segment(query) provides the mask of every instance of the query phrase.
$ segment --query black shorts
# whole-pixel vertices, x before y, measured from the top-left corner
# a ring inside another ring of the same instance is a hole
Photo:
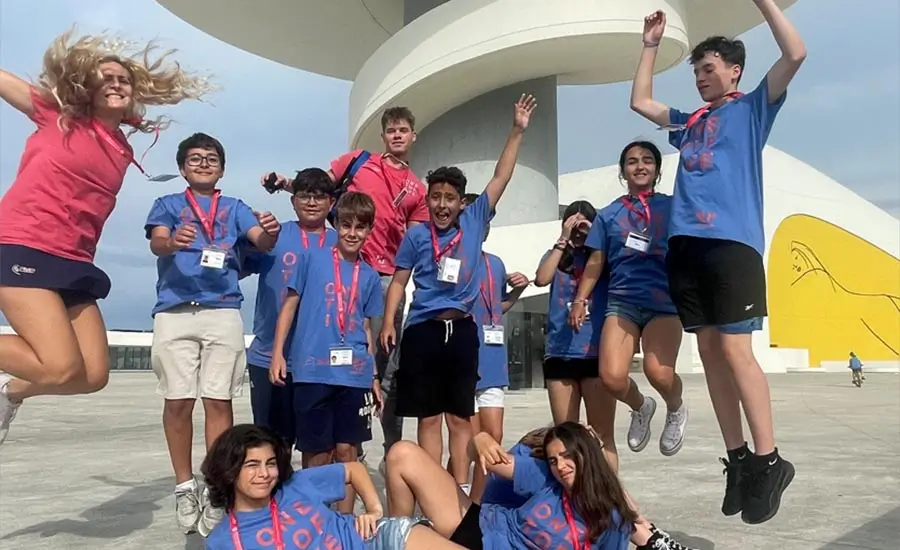
[[[599,359],[595,357],[593,358],[570,358],[548,357],[543,360],[543,376],[545,380],[579,380],[599,377]]]
[[[459,524],[452,534],[449,540],[469,550],[483,550],[483,533],[480,526],[480,505],[476,503],[472,503]]]
[[[107,298],[111,288],[110,279],[104,272],[89,262],[66,259],[35,249],[21,245],[4,244],[0,246],[0,285],[14,287],[38,288],[56,291],[61,297],[67,308]]]
[[[691,331],[704,326],[717,326],[728,332],[748,332],[759,329],[767,313],[766,279],[763,258],[753,247],[734,241],[683,236],[669,238],[666,262],[670,294],[685,330]]]
[[[295,412],[293,404],[294,391],[291,373],[287,372],[284,386],[278,386],[271,383],[268,378],[269,368],[252,365],[248,365],[250,385],[250,400],[254,425],[272,428],[293,448],[296,441]]]
[[[399,368],[395,376],[396,390],[396,413],[397,417],[427,418],[446,413],[465,418],[473,417],[478,373],[479,340],[477,326],[471,317],[448,321],[431,319],[406,327],[400,346]]]
[[[371,422],[373,408],[372,392],[366,388],[339,386],[317,383],[293,383],[297,450],[307,453],[320,453],[334,450],[337,444],[345,444],[355,446],[372,439]]]

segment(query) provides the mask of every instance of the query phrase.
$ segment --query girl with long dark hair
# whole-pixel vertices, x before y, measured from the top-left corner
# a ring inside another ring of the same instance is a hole
[[[512,548],[569,548],[599,550],[626,550],[637,517],[615,473],[604,458],[600,441],[589,429],[575,422],[565,422],[547,430],[542,443],[543,458],[509,455],[486,433],[479,433],[469,444],[469,457],[487,472],[512,481],[515,493],[525,500],[518,506],[473,503],[457,485],[451,476],[419,447],[409,442],[396,443],[387,456],[387,486],[389,515],[402,516],[411,514],[417,502],[425,516],[431,521],[434,530],[470,550],[506,550]]]
[[[573,327],[581,326],[587,314],[583,305],[607,272],[608,276],[606,311],[594,311],[596,323],[604,315],[600,351],[600,375],[605,387],[616,398],[632,409],[627,441],[631,451],[640,452],[645,448],[651,437],[650,423],[656,410],[656,400],[643,394],[628,374],[638,342],[643,350],[643,370],[649,381],[666,403],[667,413],[659,444],[660,452],[667,457],[676,454],[682,446],[688,414],[682,398],[682,381],[675,371],[675,364],[683,333],[683,329],[670,295],[665,264],[671,196],[655,191],[660,175],[662,156],[655,144],[645,141],[634,141],[622,150],[619,161],[620,177],[627,185],[627,194],[613,201],[599,212],[586,239],[586,245],[591,251],[568,320]]]

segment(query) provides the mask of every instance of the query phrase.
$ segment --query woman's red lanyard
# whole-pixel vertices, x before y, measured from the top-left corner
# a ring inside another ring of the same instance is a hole
[[[574,550],[590,550],[591,545],[589,541],[585,540],[583,545],[579,546],[579,539],[578,532],[574,517],[570,505],[568,497],[564,492],[562,495],[562,502],[571,537]]]
[[[460,228],[457,233],[443,249],[439,249],[439,239],[433,223],[430,224],[430,226],[432,241],[433,253],[435,264],[439,263],[442,258],[459,243],[462,237],[462,229]]]
[[[487,308],[492,324],[494,323],[493,308],[493,301],[494,281],[490,264],[490,260],[486,254],[482,253],[485,264],[487,279],[487,293],[483,286],[480,290],[481,294]]]
[[[707,104],[696,111],[690,116],[685,125],[685,128],[689,130],[711,109],[712,104]],[[736,99],[743,96],[745,94],[735,91],[734,92],[730,92],[725,95],[726,98]]]
[[[622,197],[621,201],[627,209],[643,220],[645,224],[643,230],[644,234],[650,230],[651,220],[651,210],[647,198],[650,193],[638,193],[637,198],[643,208],[643,212],[638,210],[632,205],[633,199],[628,200],[628,197]]]
[[[338,327],[341,335],[341,344],[345,339],[347,322],[346,320],[352,313],[357,293],[360,267],[360,262],[359,258],[355,261],[354,266],[346,311],[343,296],[343,286],[340,268],[340,259],[337,247],[333,247],[334,283],[334,289],[336,296],[337,318]]]
[[[154,139],[152,143],[142,155],[140,161],[135,160],[134,156],[124,146],[119,139],[113,136],[109,129],[95,118],[92,118],[92,126],[96,134],[100,136],[108,145],[112,147],[121,155],[128,158],[129,162],[135,166],[148,179],[152,177],[143,169],[141,164],[149,151],[157,142],[159,138],[159,129],[154,130]]]
[[[300,227],[302,243],[304,249],[309,249],[309,244],[308,235],[305,229],[301,228]],[[319,248],[323,248],[325,243],[326,235],[326,231],[323,227],[323,229],[319,235]]]
[[[278,515],[278,508],[274,498],[270,499],[270,510],[274,541],[276,550],[284,550],[285,548],[282,537],[281,526],[280,519]],[[243,550],[243,548],[236,518],[233,511],[229,513],[230,529],[235,550]]]
[[[188,187],[185,192],[186,199],[198,220],[199,220],[203,230],[208,239],[210,244],[214,244],[214,226],[219,202],[220,190],[215,190],[210,200],[210,209],[208,213],[204,212],[196,199],[192,190]]]

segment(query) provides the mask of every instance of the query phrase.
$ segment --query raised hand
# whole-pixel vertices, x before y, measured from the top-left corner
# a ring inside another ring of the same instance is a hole
[[[537,105],[536,99],[531,95],[522,94],[515,105],[514,126],[524,131],[528,126],[531,114]]]
[[[287,190],[290,183],[288,179],[283,175],[272,172],[267,172],[262,175],[260,179],[260,183],[269,193],[273,193],[279,190]],[[276,177],[273,185],[267,185],[267,181],[273,174]]]
[[[278,235],[281,227],[280,224],[272,213],[268,212],[259,213],[254,211],[254,215],[255,215],[261,228],[268,234],[272,236]]]
[[[513,288],[524,288],[528,286],[530,282],[527,276],[519,272],[516,272],[508,274],[507,279],[507,284]]]
[[[645,17],[643,32],[643,40],[645,44],[659,44],[663,36],[666,25],[666,13],[660,9]]]

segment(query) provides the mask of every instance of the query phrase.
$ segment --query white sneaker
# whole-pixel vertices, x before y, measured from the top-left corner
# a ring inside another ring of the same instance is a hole
[[[629,447],[633,452],[640,452],[646,447],[650,439],[651,433],[651,428],[650,424],[655,413],[657,405],[653,397],[645,396],[644,401],[640,409],[636,411],[631,411],[631,422],[627,439]]]
[[[200,517],[200,508],[198,496],[198,490],[196,480],[177,485],[175,489],[175,512],[177,524],[185,534],[190,534],[196,531],[198,521]]]
[[[197,525],[197,530],[200,535],[205,538],[211,533],[223,518],[225,514],[224,509],[213,507],[209,501],[208,489],[205,488],[201,494],[200,503],[200,516]]]
[[[14,402],[7,396],[8,384],[14,378],[6,373],[0,373],[0,446],[4,442],[8,434],[10,425],[15,417],[22,402]]]
[[[681,407],[675,411],[667,411],[666,420],[660,439],[659,446],[661,454],[665,456],[673,456],[679,452],[683,444],[686,425],[688,418],[688,411],[686,404],[682,403]]]

